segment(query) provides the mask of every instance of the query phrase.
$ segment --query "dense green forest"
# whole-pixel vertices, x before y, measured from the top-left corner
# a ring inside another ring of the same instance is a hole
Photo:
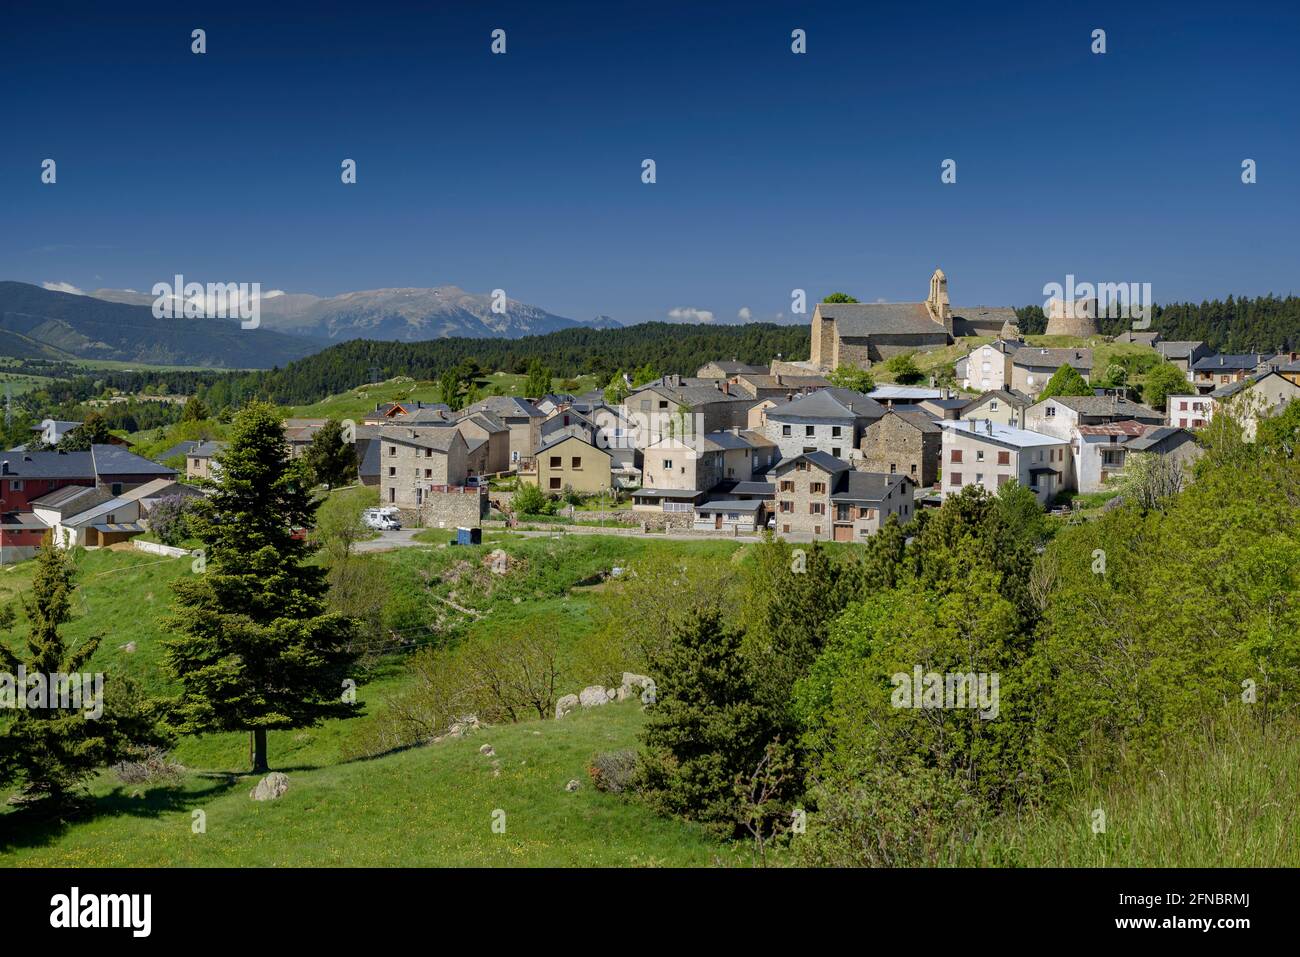
[[[1290,296],[1283,298],[1272,295],[1254,298],[1236,298],[1230,295],[1227,299],[1153,306],[1150,330],[1159,332],[1163,339],[1181,341],[1204,341],[1211,350],[1224,353],[1278,352],[1295,350],[1300,342],[1300,297]],[[1043,334],[1046,326],[1046,317],[1042,308],[1037,305],[1016,309],[1021,333],[1028,335]],[[1131,328],[1131,320],[1120,318],[1102,318],[1098,324],[1104,335],[1117,335]]]

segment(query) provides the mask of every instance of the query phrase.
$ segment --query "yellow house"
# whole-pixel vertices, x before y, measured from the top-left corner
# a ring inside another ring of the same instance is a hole
[[[530,461],[522,462],[518,472],[521,480],[536,483],[543,491],[553,494],[569,489],[582,494],[592,494],[608,490],[611,486],[611,455],[575,435],[562,435],[553,442],[538,449]]]

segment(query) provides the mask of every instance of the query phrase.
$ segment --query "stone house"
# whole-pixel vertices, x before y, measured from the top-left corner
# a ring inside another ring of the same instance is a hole
[[[685,438],[710,432],[749,427],[748,412],[757,401],[726,381],[687,379],[674,375],[643,386],[626,396],[622,405],[623,417],[634,431],[636,447],[643,450],[667,436]]]
[[[734,360],[719,360],[707,363],[697,371],[696,377],[702,379],[730,379],[743,374],[765,374],[769,371],[767,366],[742,363]]]
[[[1162,340],[1155,343],[1154,347],[1157,353],[1162,356],[1164,360],[1174,365],[1181,370],[1190,382],[1193,378],[1192,369],[1194,363],[1211,354],[1211,350],[1207,347],[1203,341],[1166,341]]]
[[[1192,366],[1192,384],[1202,393],[1210,393],[1223,387],[1249,378],[1267,367],[1268,356],[1253,354],[1219,354],[1206,356],[1196,361]]]
[[[879,402],[863,394],[846,389],[829,388],[802,396],[767,410],[764,433],[768,439],[777,445],[782,459],[792,458],[807,452],[820,451],[851,464],[857,457],[862,433],[866,426],[884,416],[885,409]]]
[[[929,486],[938,480],[942,443],[942,429],[934,419],[922,412],[888,409],[883,416],[869,424],[863,431],[859,446],[860,460],[857,467],[866,472],[906,476],[918,485]]]
[[[725,479],[725,448],[707,437],[692,441],[666,437],[646,448],[643,454],[642,476],[645,489],[693,490],[703,493],[708,492]]]
[[[377,441],[380,447],[380,503],[418,511],[424,504],[426,493],[433,489],[464,486],[468,471],[468,448],[464,436],[458,429],[445,426],[418,428],[406,426],[387,426],[381,428]]]
[[[864,538],[877,531],[890,515],[898,515],[900,521],[907,522],[913,517],[912,484],[901,475],[885,475],[854,470],[841,460],[819,450],[782,460],[774,469],[772,478],[776,487],[775,520],[777,534],[803,539],[849,541]]]

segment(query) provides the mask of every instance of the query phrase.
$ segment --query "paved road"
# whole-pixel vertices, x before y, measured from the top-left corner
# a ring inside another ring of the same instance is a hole
[[[427,543],[419,542],[414,540],[414,535],[423,530],[418,528],[405,528],[398,530],[381,531],[378,538],[354,543],[353,550],[360,553],[384,551],[397,548],[427,546]]]
[[[559,534],[634,536],[642,536],[657,540],[698,541],[719,540],[752,543],[762,540],[757,536],[749,535],[732,536],[728,535],[712,535],[688,532],[678,533],[643,533],[639,528],[633,529],[613,527],[579,526],[564,526],[551,530],[510,530],[512,534],[524,537],[547,537]],[[357,553],[377,552],[410,547],[437,547],[427,543],[414,540],[414,535],[423,529],[417,528],[404,528],[399,530],[381,531],[378,538],[356,543],[353,547]],[[485,532],[505,532],[504,528],[486,528]]]

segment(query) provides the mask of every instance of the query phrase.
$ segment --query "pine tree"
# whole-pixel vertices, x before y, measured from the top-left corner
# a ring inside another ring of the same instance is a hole
[[[325,569],[309,564],[307,540],[294,537],[294,529],[311,529],[317,507],[305,462],[288,459],[283,428],[274,406],[252,401],[235,417],[229,446],[217,457],[222,470],[212,495],[196,503],[191,528],[205,546],[201,573],[174,584],[179,610],[170,623],[181,636],[163,642],[168,664],[183,690],[172,704],[172,723],[181,732],[251,731],[254,742],[253,772],[267,771],[267,731],[312,727],[327,719],[359,715],[359,706],[344,699],[344,687],[356,654],[351,650],[355,621],[326,611]]]
[[[186,402],[182,414],[181,421],[200,421],[209,418],[210,413],[204,402],[197,396],[191,396]]]
[[[768,713],[754,700],[755,689],[740,652],[740,634],[724,628],[716,611],[697,612],[675,629],[665,649],[651,665],[657,680],[658,700],[643,731],[638,773],[643,795],[657,810],[699,822],[724,837],[737,833],[742,811],[736,790],[737,782],[754,773],[778,730]]]
[[[81,684],[80,701],[70,690],[64,695],[64,681],[80,674],[100,643],[99,635],[71,648],[58,630],[71,619],[71,599],[76,568],[66,553],[54,545],[52,532],[47,532],[36,555],[31,594],[23,602],[29,624],[25,658],[20,658],[0,644],[0,667],[12,677],[23,671],[28,688],[6,689],[6,694],[24,695],[26,707],[15,708],[2,736],[6,768],[0,768],[0,778],[20,778],[28,798],[39,799],[56,808],[67,804],[79,786],[101,766],[123,757],[132,743],[159,743],[147,709],[134,700],[131,687],[123,682],[104,683],[96,692],[93,682]],[[34,677],[43,685],[44,693],[31,689]]]
[[[342,425],[338,420],[330,419],[317,431],[303,457],[316,482],[331,487],[344,483],[357,469],[356,455],[353,446],[345,440]]]

